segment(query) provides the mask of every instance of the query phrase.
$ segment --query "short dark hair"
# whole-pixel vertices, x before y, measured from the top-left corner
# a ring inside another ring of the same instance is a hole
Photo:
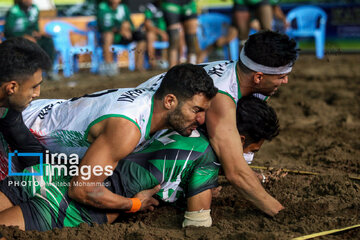
[[[37,44],[31,41],[21,37],[7,39],[7,40],[0,44],[0,83],[7,82],[13,80],[20,81],[25,79],[33,75],[37,71],[41,69],[46,71],[50,69],[52,65],[51,61],[49,57],[43,49]]]
[[[208,75],[202,66],[195,65],[191,64],[181,64],[171,68],[166,74],[154,96],[157,99],[161,99],[168,94],[174,94],[180,101],[183,100],[192,98],[196,94],[204,94],[208,99],[212,99],[216,94],[218,90],[214,85],[212,78]]]
[[[245,136],[245,147],[252,143],[256,143],[263,139],[270,141],[279,134],[279,126],[278,119],[276,113],[273,108],[264,101],[251,95],[243,97],[238,101],[237,106],[236,114],[237,126],[239,134]]]
[[[278,67],[283,66],[288,64],[293,65],[296,60],[298,55],[299,49],[296,48],[296,44],[295,40],[289,38],[287,35],[272,31],[266,30],[250,35],[245,44],[244,49],[246,56],[255,62],[262,65],[270,67]],[[242,64],[239,65],[244,69],[246,73],[246,67]]]

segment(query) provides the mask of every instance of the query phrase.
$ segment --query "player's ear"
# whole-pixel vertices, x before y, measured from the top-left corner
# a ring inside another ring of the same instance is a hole
[[[259,83],[263,80],[264,74],[262,72],[256,72],[253,77],[253,80],[255,84],[261,84]]]
[[[14,94],[18,91],[19,87],[19,85],[17,81],[10,81],[8,82],[7,82],[3,84],[3,88],[8,96],[10,96]]]
[[[178,103],[178,101],[175,95],[173,94],[167,94],[164,98],[163,100],[164,108],[168,110],[175,109]]]
[[[245,141],[245,136],[241,135],[240,136],[242,144],[243,148],[244,147]]]

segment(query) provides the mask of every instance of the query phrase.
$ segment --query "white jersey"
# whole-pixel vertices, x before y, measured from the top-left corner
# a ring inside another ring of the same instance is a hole
[[[144,89],[131,89],[114,89],[102,91],[80,97],[67,100],[57,99],[46,99],[33,101],[23,112],[24,122],[28,127],[51,152],[64,153],[68,155],[76,153],[81,159],[90,145],[87,139],[90,128],[97,123],[105,119],[112,117],[119,117],[127,119],[135,124],[140,129],[141,137],[137,146],[138,147],[149,137],[153,107],[153,93]]]
[[[228,96],[236,103],[242,96],[240,88],[239,80],[237,76],[237,68],[236,70],[237,61],[215,61],[217,62],[212,62],[200,64],[205,69],[207,73],[213,80],[215,87],[217,87],[219,92]],[[147,88],[152,91],[156,91],[160,85],[160,84],[166,73],[163,73],[151,78],[145,82],[139,85],[138,88]],[[267,97],[257,92],[254,96],[255,96],[263,100],[267,100]]]

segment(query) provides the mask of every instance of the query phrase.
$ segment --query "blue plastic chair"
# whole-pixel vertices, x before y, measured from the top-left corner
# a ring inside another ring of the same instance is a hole
[[[59,60],[61,56],[63,67],[63,73],[64,77],[69,77],[74,74],[74,70],[76,71],[78,68],[78,63],[76,59],[74,62],[74,57],[79,54],[91,54],[91,60],[92,68],[96,68],[98,64],[97,59],[95,56],[95,37],[93,32],[87,31],[83,31],[77,28],[73,25],[69,23],[61,21],[51,21],[45,25],[45,32],[49,34],[52,38],[54,42],[55,48],[58,54],[55,59],[54,68],[54,72],[58,72],[59,66]],[[87,36],[87,45],[83,46],[76,46],[72,45],[70,37],[71,32]]]
[[[198,21],[199,23],[197,31],[197,36],[200,48],[203,49],[215,43],[218,38],[227,34],[227,29],[231,24],[231,18],[225,15],[218,13],[207,13],[198,16]],[[237,38],[236,38],[230,42],[228,46],[223,46],[224,54],[225,58],[229,60],[237,60],[239,56],[239,43]],[[228,53],[230,49],[230,57]]]
[[[291,26],[286,32],[289,36],[293,38],[306,37],[315,37],[316,56],[320,59],[324,58],[325,40],[326,25],[327,19],[327,15],[321,8],[314,6],[302,6],[292,9],[287,15],[287,20]]]
[[[114,54],[114,58],[117,59],[117,55],[123,53],[121,52],[127,51],[128,53],[128,59],[129,67],[128,65],[129,70],[134,71],[135,69],[135,51],[136,45],[135,41],[130,43],[126,45],[116,44],[111,45],[110,50]],[[91,68],[91,72],[96,73],[98,73],[99,69],[99,65],[101,63],[104,61],[103,58],[103,52],[102,48],[99,44],[100,40],[100,34],[97,29],[97,22],[95,19],[94,21],[90,21],[87,25],[90,32],[91,31],[95,34],[96,42],[97,42],[95,51],[98,63],[99,63],[98,65]]]
[[[0,25],[0,42],[1,42],[5,40],[4,29],[5,29],[4,25]]]

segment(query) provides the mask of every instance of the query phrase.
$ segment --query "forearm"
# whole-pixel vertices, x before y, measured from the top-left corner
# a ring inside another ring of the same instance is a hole
[[[234,140],[241,137],[239,137],[228,135],[228,137],[219,140],[213,139],[212,144],[219,153],[218,155],[220,159],[224,169],[225,175],[231,184],[240,192],[243,197],[253,203],[257,207],[268,215],[273,216],[277,214],[283,207],[279,202],[265,191],[256,175],[243,158],[240,140]]]
[[[130,199],[114,193],[109,190],[103,186],[97,187],[93,187],[75,186],[74,187],[76,180],[71,182],[71,187],[68,193],[69,197],[83,204],[91,206],[97,208],[105,209],[124,210],[130,210],[132,206],[132,202]],[[88,182],[84,182],[85,185]],[[82,184],[77,184],[80,185]]]
[[[277,214],[280,210],[284,209],[280,202],[279,202],[265,191],[255,173],[250,169],[250,172],[245,171],[237,172],[239,173],[234,173],[230,176],[225,173],[226,176],[231,183],[240,193],[243,197],[249,201],[258,208],[267,214],[273,216]]]
[[[282,10],[281,10],[280,6],[275,6],[273,7],[274,17],[280,20],[285,23],[286,21],[286,17]]]

